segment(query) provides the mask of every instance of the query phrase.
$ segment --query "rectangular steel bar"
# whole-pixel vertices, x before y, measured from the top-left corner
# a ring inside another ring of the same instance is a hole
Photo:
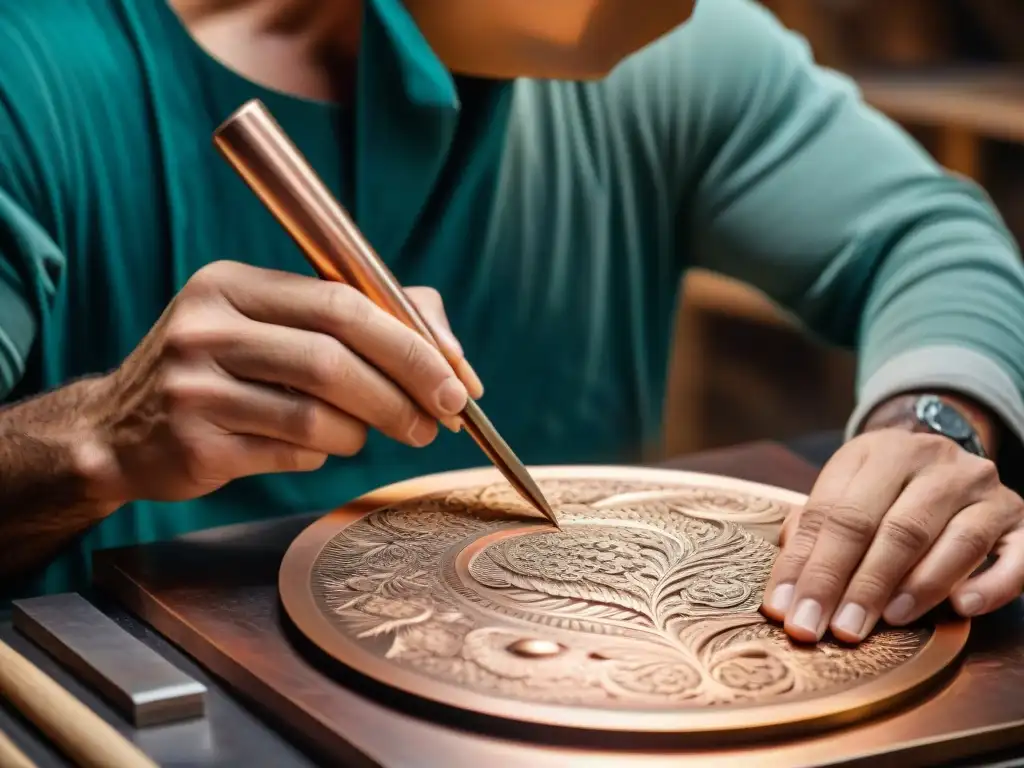
[[[83,681],[95,688],[138,727],[154,725],[204,716],[206,688],[123,629],[79,594],[66,593],[13,601],[13,623],[16,628],[43,648]]]

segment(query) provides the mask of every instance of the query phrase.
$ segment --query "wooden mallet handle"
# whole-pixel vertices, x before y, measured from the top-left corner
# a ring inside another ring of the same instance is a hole
[[[0,695],[8,699],[16,710],[45,734],[69,757],[78,765],[88,768],[158,768],[156,764],[112,727],[57,683],[11,647],[0,641]]]
[[[0,732],[0,765],[4,768],[37,768],[36,764],[29,759],[14,743],[6,734]]]

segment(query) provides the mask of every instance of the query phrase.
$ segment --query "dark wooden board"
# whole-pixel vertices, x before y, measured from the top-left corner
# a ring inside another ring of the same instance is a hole
[[[467,768],[485,765],[531,768],[629,766],[724,766],[752,760],[757,766],[931,764],[1001,748],[1024,740],[1024,612],[1018,604],[976,624],[966,658],[950,683],[914,707],[879,719],[804,740],[743,749],[724,747],[719,751],[607,751],[522,743],[509,734],[502,738],[434,723],[386,691],[370,690],[340,674],[327,675],[280,615],[276,583],[279,562],[292,539],[315,518],[304,517],[211,530],[166,543],[97,553],[94,566],[97,583],[267,714],[268,718],[329,764]],[[813,468],[780,446],[764,442],[673,461],[677,468],[728,475],[808,492],[816,474]]]

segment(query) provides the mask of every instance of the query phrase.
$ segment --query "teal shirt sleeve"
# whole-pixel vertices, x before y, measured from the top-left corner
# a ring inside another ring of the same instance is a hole
[[[67,161],[60,132],[47,99],[48,88],[58,74],[43,50],[44,43],[17,22],[18,16],[0,7],[0,403],[6,401],[26,372],[26,366],[55,300],[67,259],[52,233],[60,230],[63,163]]]
[[[38,328],[36,304],[33,297],[37,283],[33,276],[47,252],[52,251],[53,243],[34,220],[0,186],[0,404],[6,399],[24,375],[29,354],[36,339]]]
[[[828,342],[855,348],[859,355],[858,404],[847,428],[852,435],[873,406],[897,393],[932,387],[962,392],[993,408],[1020,437],[1024,435],[1024,272],[1017,247],[993,206],[977,186],[944,171],[896,125],[864,103],[853,81],[814,64],[807,45],[751,0],[702,0],[685,35],[692,48],[680,45],[675,63],[667,51],[661,65],[694,67],[701,77],[688,79],[689,91],[678,93],[678,122],[690,128],[689,153],[700,166],[694,193],[681,215],[691,223],[692,264],[741,280],[759,289]]]

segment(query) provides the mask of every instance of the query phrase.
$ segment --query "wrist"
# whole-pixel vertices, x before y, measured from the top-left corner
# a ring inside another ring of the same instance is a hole
[[[127,502],[121,491],[123,485],[115,448],[110,438],[111,432],[107,427],[105,412],[113,394],[111,378],[103,376],[77,380],[63,389],[62,401],[73,415],[72,419],[40,419],[39,423],[44,441],[55,447],[59,458],[54,467],[62,476],[53,480],[69,489],[76,502],[92,507],[102,515],[108,514]]]
[[[81,382],[89,388],[88,397],[91,407],[84,409],[84,417],[77,431],[77,438],[70,448],[71,465],[82,492],[83,500],[112,511],[131,500],[125,492],[125,484],[116,446],[107,414],[110,403],[114,400],[116,384],[112,376],[102,376]]]
[[[860,433],[887,428],[901,428],[917,432],[931,432],[916,414],[916,404],[923,395],[935,395],[946,405],[951,407],[968,423],[975,433],[986,455],[991,458],[995,457],[1000,447],[1001,427],[997,418],[985,407],[970,399],[958,394],[938,391],[903,393],[882,402],[871,411],[861,426]]]

